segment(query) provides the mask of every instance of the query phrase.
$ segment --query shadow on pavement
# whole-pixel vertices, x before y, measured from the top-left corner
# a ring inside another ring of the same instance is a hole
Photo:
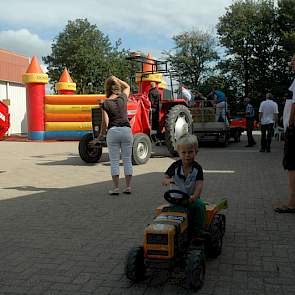
[[[5,190],[16,190],[29,193],[25,196],[0,201],[0,270],[0,290],[1,294],[10,287],[19,286],[24,294],[33,294],[39,287],[40,294],[46,291],[53,291],[58,292],[72,290],[69,294],[83,294],[83,292],[95,292],[95,294],[108,294],[107,290],[120,294],[135,292],[140,289],[152,292],[152,288],[163,289],[171,288],[180,293],[184,291],[176,275],[163,272],[155,276],[151,274],[141,283],[133,284],[128,281],[124,274],[124,266],[126,253],[132,246],[143,245],[143,229],[153,218],[155,208],[165,202],[162,197],[164,190],[160,184],[162,173],[150,173],[134,177],[133,182],[134,192],[130,195],[109,196],[107,193],[113,184],[109,181],[67,188],[56,188],[25,186],[6,187]]]

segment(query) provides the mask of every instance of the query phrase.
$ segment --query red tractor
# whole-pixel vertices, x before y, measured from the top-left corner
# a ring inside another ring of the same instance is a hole
[[[136,80],[138,84],[138,93],[129,97],[128,106],[128,115],[134,137],[132,158],[133,164],[144,164],[149,160],[152,150],[152,144],[164,140],[171,155],[176,155],[176,140],[184,134],[193,132],[193,120],[185,99],[174,99],[173,92],[165,90],[166,83],[163,77],[171,75],[168,69],[167,62],[155,60],[149,55],[146,57],[134,54],[127,58],[133,65],[140,64],[140,69],[136,74]],[[98,162],[102,154],[102,149],[107,143],[98,140],[101,122],[101,107],[92,109],[92,122],[93,132],[83,136],[79,144],[79,152],[80,156],[85,162],[90,163]],[[155,82],[161,95],[158,115],[156,124],[152,124],[156,130],[152,130],[150,122],[150,103],[148,95],[151,86],[151,82]]]

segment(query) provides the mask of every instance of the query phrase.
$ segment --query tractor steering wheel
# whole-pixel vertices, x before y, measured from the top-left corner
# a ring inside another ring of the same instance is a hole
[[[169,203],[175,205],[187,205],[190,197],[189,194],[186,193],[177,189],[170,189],[164,193],[164,199]]]

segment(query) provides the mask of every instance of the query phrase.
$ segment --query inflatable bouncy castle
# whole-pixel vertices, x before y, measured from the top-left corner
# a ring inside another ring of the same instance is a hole
[[[35,56],[34,56],[26,72],[23,76],[23,81],[26,85],[27,107],[28,135],[29,139],[36,140],[71,140],[80,139],[84,134],[88,133],[92,130],[91,115],[91,109],[99,104],[99,102],[105,99],[105,95],[75,95],[76,85],[72,80],[66,68],[64,70],[59,81],[55,86],[58,94],[54,95],[45,95],[45,87],[48,82],[48,75],[44,74]]]

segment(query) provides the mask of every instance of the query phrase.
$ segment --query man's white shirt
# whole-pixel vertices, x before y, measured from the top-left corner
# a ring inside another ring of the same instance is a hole
[[[190,91],[184,87],[182,85],[181,92],[182,90],[182,94],[188,102],[189,101],[190,101],[192,97],[192,95]]]
[[[260,105],[259,109],[259,113],[262,113],[261,122],[261,124],[265,125],[266,124],[270,124],[275,122],[275,114],[278,114],[278,107],[277,103],[271,100],[264,100]]]

